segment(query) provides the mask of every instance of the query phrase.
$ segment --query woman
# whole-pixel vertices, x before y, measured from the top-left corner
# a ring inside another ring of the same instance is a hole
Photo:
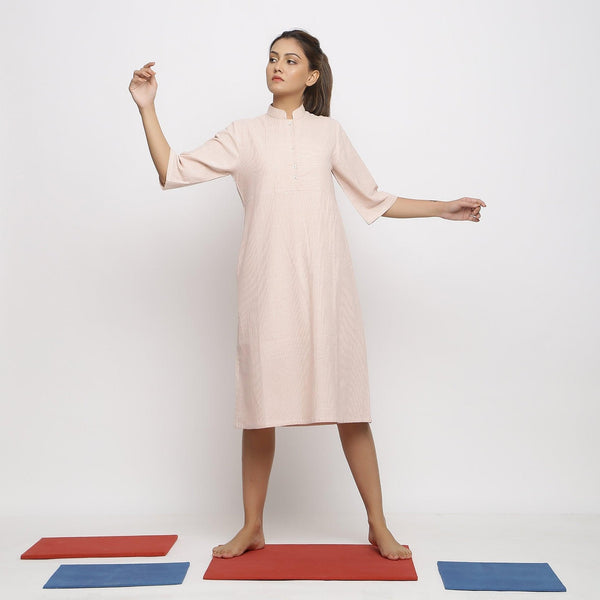
[[[358,296],[346,237],[334,193],[332,173],[360,215],[369,225],[382,215],[395,218],[439,216],[446,219],[479,221],[482,201],[470,197],[447,202],[405,199],[380,190],[339,123],[328,115],[333,81],[327,57],[316,38],[301,29],[284,32],[272,41],[266,71],[267,85],[274,99],[262,116],[234,121],[193,151],[176,154],[171,150],[160,128],[153,104],[157,87],[152,61],[135,71],[129,88],[141,114],[148,143],[162,189],[173,189],[232,174],[244,207],[244,227],[237,268],[238,294],[238,331],[235,426],[242,429],[242,459],[244,526],[228,543],[213,547],[213,556],[227,558],[264,547],[263,511],[275,448],[275,427],[337,423],[343,449],[368,514],[369,540],[388,560],[411,558],[411,550],[398,543],[386,526],[376,454],[372,435],[365,340]]]

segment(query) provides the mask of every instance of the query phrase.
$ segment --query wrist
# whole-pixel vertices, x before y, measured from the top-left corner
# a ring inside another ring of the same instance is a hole
[[[433,202],[432,209],[432,215],[436,217],[441,217],[444,211],[445,206],[446,202],[444,201],[439,201],[435,200],[431,202]]]
[[[139,112],[142,114],[148,114],[155,113],[155,106],[153,102],[149,104],[142,106],[138,106]]]

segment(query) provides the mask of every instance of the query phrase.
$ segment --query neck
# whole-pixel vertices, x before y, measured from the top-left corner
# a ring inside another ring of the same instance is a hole
[[[273,107],[280,109],[285,111],[288,119],[292,119],[293,117],[292,112],[296,109],[303,103],[302,96],[292,98],[286,97],[275,97],[274,95],[272,103]]]

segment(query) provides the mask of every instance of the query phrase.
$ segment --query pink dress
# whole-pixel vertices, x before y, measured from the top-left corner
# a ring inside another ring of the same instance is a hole
[[[365,421],[371,422],[366,346],[360,305],[349,248],[335,195],[332,174],[367,225],[372,223],[394,204],[397,196],[380,190],[338,121],[306,111],[303,104],[293,111],[293,119],[288,119],[285,111],[269,105],[266,113],[253,118],[235,120],[197,148],[180,154],[170,152],[164,190],[200,183],[228,175],[233,176],[244,210],[244,223],[237,267],[238,310],[238,331],[236,365],[236,395],[234,424],[237,429]]]

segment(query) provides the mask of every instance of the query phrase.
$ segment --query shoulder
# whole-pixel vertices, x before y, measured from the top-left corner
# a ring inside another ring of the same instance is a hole
[[[251,117],[239,118],[232,120],[225,126],[222,128],[232,133],[238,132],[242,132],[251,128],[257,124],[261,119],[260,115],[257,117]]]
[[[340,126],[339,122],[334,118],[330,116],[321,115],[317,115],[313,113],[307,112],[307,117],[320,124],[325,127],[328,127],[332,129],[336,128]]]
[[[241,140],[251,137],[259,131],[265,128],[265,114],[252,117],[245,117],[236,119],[230,122],[227,129],[230,133]]]
[[[267,112],[260,114],[237,119],[233,122],[237,124],[241,128],[250,128],[258,126],[264,123],[269,118]]]
[[[334,142],[337,138],[341,129],[341,124],[334,118],[330,116],[318,115],[309,112],[306,117],[309,121],[314,132],[322,139],[324,137],[332,142]]]
[[[240,118],[232,121],[231,124],[238,128],[244,128],[252,125],[262,118],[261,116],[257,116],[251,117]]]
[[[232,133],[238,133],[244,131],[247,127],[247,121],[249,121],[252,119],[244,118],[239,118],[241,119],[236,119],[229,122],[225,129]]]

